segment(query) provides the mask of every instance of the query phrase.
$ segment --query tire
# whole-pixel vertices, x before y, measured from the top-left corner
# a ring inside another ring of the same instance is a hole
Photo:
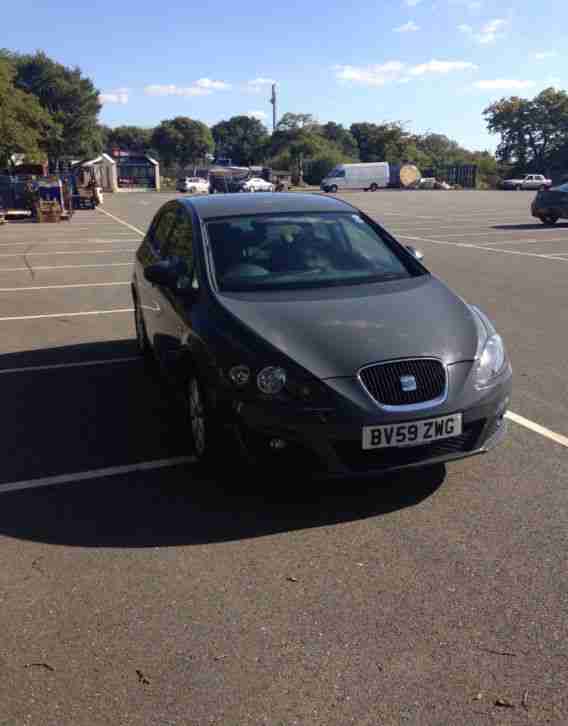
[[[540,217],[542,223],[546,225],[546,226],[550,226],[555,225],[559,218],[559,217],[553,215],[549,215],[544,217]]]
[[[523,188],[519,185],[516,185],[514,188],[515,191],[519,191]]]
[[[329,192],[334,194],[337,193],[338,189],[339,188],[335,185],[333,185],[329,187]]]
[[[218,429],[204,393],[203,386],[198,376],[192,374],[186,381],[184,393],[185,415],[192,441],[194,455],[199,465],[215,468],[214,449],[215,433]]]
[[[369,188],[371,192],[376,192],[378,189],[378,187],[376,183],[372,183]]]
[[[142,312],[137,297],[134,295],[134,317],[136,336],[137,345],[140,355],[146,357],[150,356],[151,349]]]
[[[547,186],[546,185],[542,185],[539,187],[539,191],[545,191],[547,190]]]

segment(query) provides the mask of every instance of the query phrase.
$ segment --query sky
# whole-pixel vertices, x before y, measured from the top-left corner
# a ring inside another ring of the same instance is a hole
[[[532,97],[548,85],[566,89],[565,34],[568,7],[563,0],[536,3],[530,0],[386,0],[382,3],[363,0],[352,3],[345,0],[287,0],[282,5],[258,0],[190,3],[177,0],[99,0],[95,3],[78,3],[67,0],[27,0],[3,6],[0,46],[21,52],[41,50],[66,65],[77,66],[92,79],[102,95],[101,121],[110,126],[129,124],[150,127],[180,114],[211,124],[238,114],[255,115],[271,127],[270,84],[277,82],[278,112],[311,113],[322,123],[332,120],[339,123],[401,121],[414,133],[436,132],[445,134],[471,149],[494,150],[499,138],[488,134],[482,114],[487,105],[504,96]]]

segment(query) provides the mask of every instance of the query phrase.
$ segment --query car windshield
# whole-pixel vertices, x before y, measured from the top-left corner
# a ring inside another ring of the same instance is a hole
[[[316,214],[264,215],[229,218],[212,221],[207,224],[208,238],[214,264],[214,275],[220,291],[273,290],[295,288],[312,288],[386,281],[411,277],[422,273],[421,268],[415,267],[396,251],[396,243],[380,235],[380,229],[371,226],[357,213],[317,213]]]

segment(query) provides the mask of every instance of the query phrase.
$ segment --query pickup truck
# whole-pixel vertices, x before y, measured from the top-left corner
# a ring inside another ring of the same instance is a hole
[[[503,189],[524,190],[546,190],[552,186],[552,181],[544,176],[539,174],[528,174],[522,177],[514,179],[507,179],[503,181],[501,185]]]

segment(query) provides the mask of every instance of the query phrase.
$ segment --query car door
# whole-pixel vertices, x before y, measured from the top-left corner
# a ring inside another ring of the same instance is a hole
[[[176,287],[157,286],[156,294],[160,310],[157,314],[154,341],[156,352],[166,371],[176,359],[180,349],[191,328],[191,312],[192,302],[191,289],[196,287],[196,275],[194,249],[194,230],[190,211],[183,205],[177,205],[174,222],[168,232],[168,236],[160,250],[160,260],[177,271],[178,281]]]
[[[137,264],[136,285],[140,299],[147,333],[150,341],[154,345],[154,337],[159,325],[159,319],[163,305],[159,288],[145,279],[143,270],[150,265],[156,264],[161,258],[161,251],[166,242],[175,222],[178,203],[170,202],[160,209],[155,217],[137,254]]]

